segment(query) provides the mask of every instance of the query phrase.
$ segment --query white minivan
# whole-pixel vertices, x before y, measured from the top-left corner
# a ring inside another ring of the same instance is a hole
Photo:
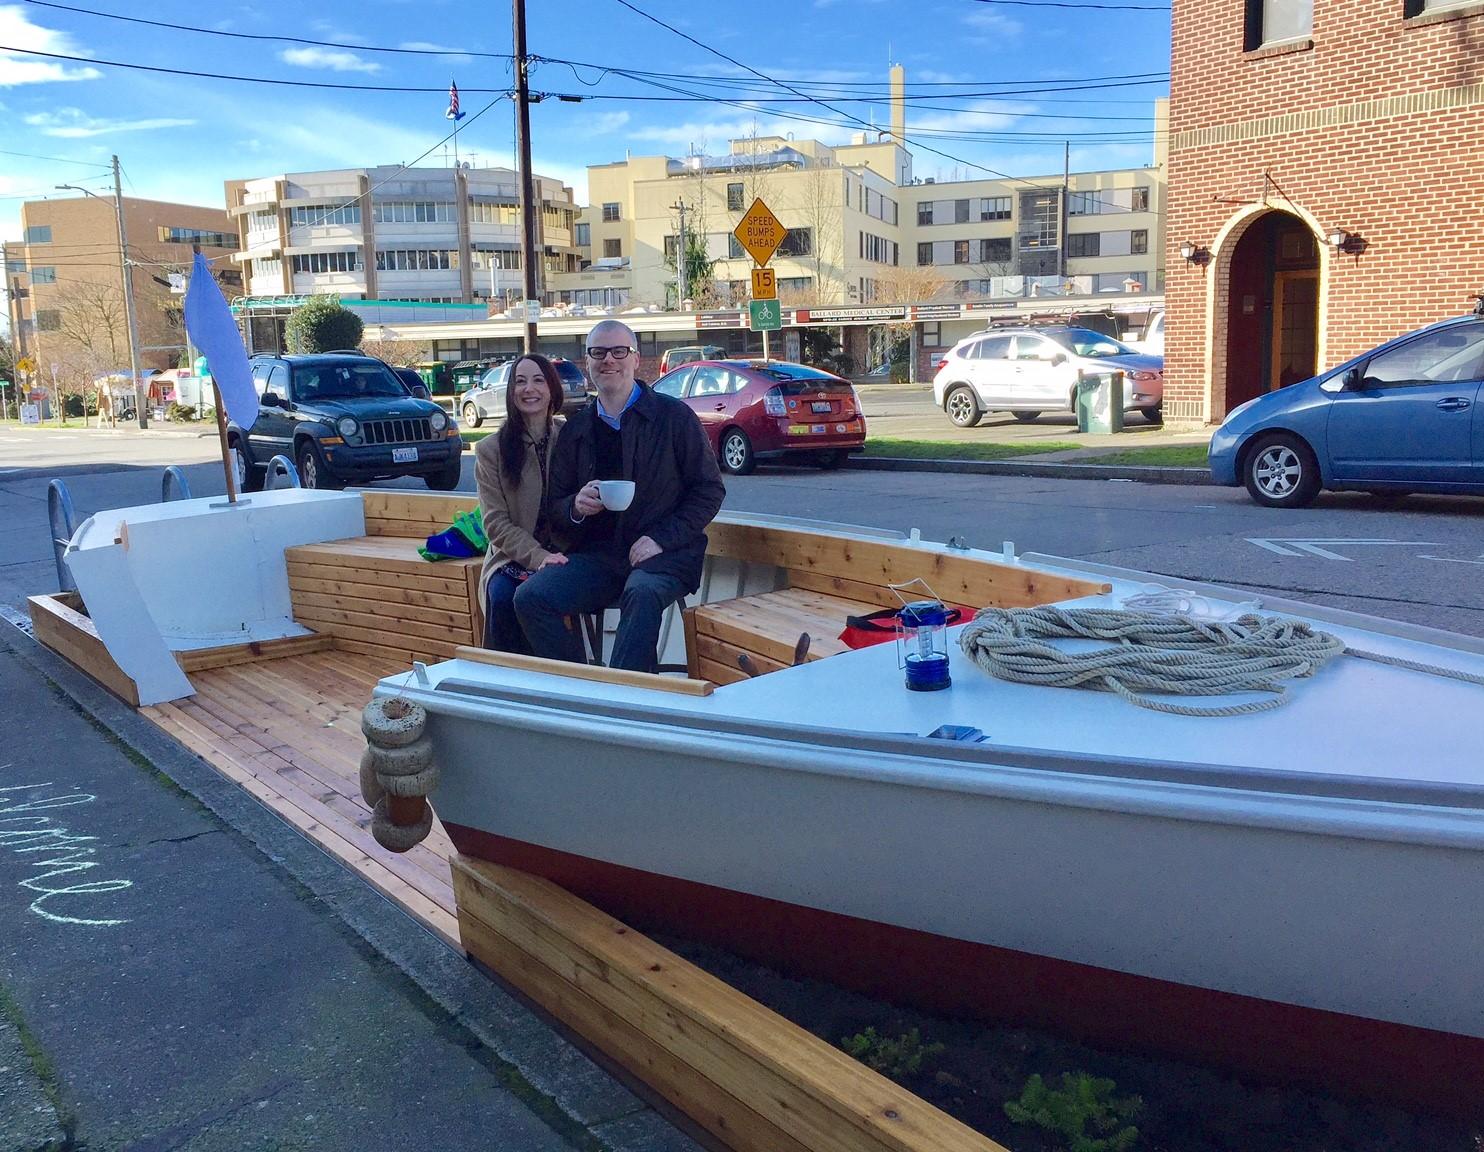
[[[957,427],[974,427],[988,411],[1010,411],[1019,421],[1033,421],[1043,412],[1075,412],[1077,382],[1081,373],[1118,370],[1124,373],[1124,410],[1137,410],[1151,422],[1160,422],[1163,393],[1163,357],[1141,354],[1112,338],[1087,329],[1065,326],[992,329],[961,340],[941,360],[933,382],[934,401]]]

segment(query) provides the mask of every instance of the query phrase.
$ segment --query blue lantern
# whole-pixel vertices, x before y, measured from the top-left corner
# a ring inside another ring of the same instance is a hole
[[[897,642],[899,667],[904,667],[906,688],[915,691],[932,691],[944,689],[951,685],[947,644],[947,628],[951,614],[941,601],[935,599],[910,602],[897,612],[898,631]]]

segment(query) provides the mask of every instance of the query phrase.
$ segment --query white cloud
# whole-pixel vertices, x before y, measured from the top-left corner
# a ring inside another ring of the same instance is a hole
[[[965,131],[984,131],[1007,128],[1018,120],[1017,113],[1033,110],[1034,105],[1018,105],[988,100],[972,100],[967,106],[951,111],[934,111],[930,105],[910,105],[907,112],[907,130],[909,137],[914,130]],[[932,143],[931,138],[924,138],[924,143]]]
[[[8,46],[0,51],[0,88],[28,84],[99,79],[104,73],[90,66],[75,67],[62,62],[30,58],[28,52],[42,52],[72,55],[85,55],[65,33],[32,23],[20,5],[0,5],[0,42]]]
[[[346,50],[305,47],[282,50],[279,55],[282,61],[291,65],[310,68],[324,68],[338,72],[365,72],[372,73],[380,71],[381,64],[365,60],[353,52]]]
[[[146,131],[167,128],[191,126],[197,122],[193,119],[155,118],[132,120],[110,120],[91,117],[75,107],[64,107],[52,112],[38,113],[25,116],[23,121],[46,136],[69,139],[85,138],[121,132]]]
[[[961,17],[961,23],[979,32],[980,36],[970,38],[975,42],[986,42],[993,37],[1016,37],[1023,29],[1021,22],[989,10],[974,10]]]

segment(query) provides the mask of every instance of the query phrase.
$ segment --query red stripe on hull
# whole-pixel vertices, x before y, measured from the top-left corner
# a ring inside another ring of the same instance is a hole
[[[972,1017],[999,1024],[1039,1026],[1091,1043],[1201,1061],[1270,1082],[1295,1082],[1477,1120],[1484,1109],[1484,1040],[1205,989],[907,929],[616,865],[448,823],[444,826],[460,853],[543,876],[640,930],[657,930],[712,944],[794,975],[814,975],[873,996],[944,1015]]]

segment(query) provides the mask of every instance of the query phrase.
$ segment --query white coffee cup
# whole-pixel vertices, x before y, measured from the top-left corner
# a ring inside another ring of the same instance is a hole
[[[632,502],[635,492],[635,482],[626,480],[599,480],[598,484],[599,488],[599,497],[605,509],[616,512],[626,510]]]

